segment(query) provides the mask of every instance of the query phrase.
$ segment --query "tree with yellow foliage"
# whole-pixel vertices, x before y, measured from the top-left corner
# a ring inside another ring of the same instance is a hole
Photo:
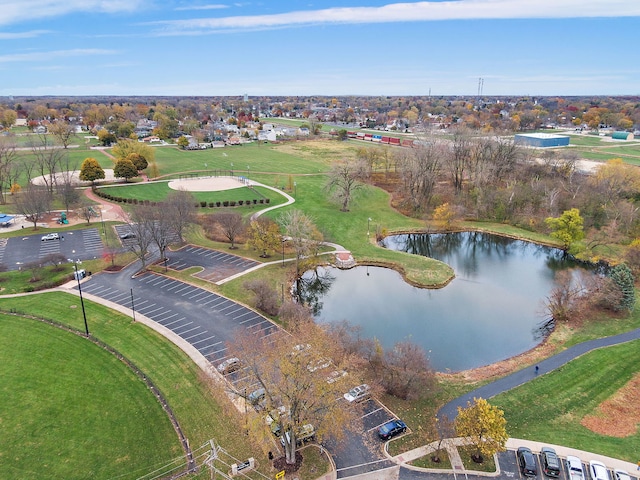
[[[473,457],[474,461],[482,463],[484,456],[493,456],[495,453],[506,450],[506,443],[508,436],[506,429],[506,421],[503,411],[496,407],[491,405],[484,398],[474,398],[474,403],[468,402],[466,408],[458,407],[458,413],[455,423],[456,434],[460,437],[467,437],[476,448],[478,452]]]

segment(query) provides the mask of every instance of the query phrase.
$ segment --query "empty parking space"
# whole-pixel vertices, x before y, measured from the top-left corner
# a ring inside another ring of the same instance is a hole
[[[48,232],[44,229],[37,234],[1,239],[0,244],[0,262],[10,270],[18,270],[35,261],[44,259],[49,256],[58,255],[67,260],[71,261],[95,259],[101,256],[104,246],[101,235],[97,228],[90,228],[70,231],[60,232],[57,237],[50,240],[41,240]]]
[[[176,270],[183,270],[195,266],[199,266],[204,269],[195,276],[213,282],[218,281],[258,265],[259,263],[253,260],[245,258],[225,252],[191,245],[188,245],[176,251],[169,252],[168,257],[167,267]]]

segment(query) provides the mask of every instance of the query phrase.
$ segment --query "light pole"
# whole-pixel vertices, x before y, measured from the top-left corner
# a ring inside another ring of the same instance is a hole
[[[233,169],[234,165],[232,161],[230,164],[231,168],[231,175],[233,178]]]
[[[368,221],[367,226],[367,237],[371,236],[370,235],[370,223],[372,219],[369,216],[367,223]]]
[[[297,182],[294,182],[294,198],[297,198]]]
[[[247,180],[249,179],[249,175],[250,167],[251,166],[247,165]]]
[[[86,337],[89,337],[88,323],[87,322],[85,307],[84,305],[82,293],[80,281],[80,275],[77,267],[77,263],[75,261],[74,263],[75,275],[77,282],[81,304],[84,322],[85,330]]]
[[[100,207],[100,214],[101,220],[103,231],[103,235],[107,236],[106,235],[106,231],[105,224],[103,218],[102,207]]]
[[[283,268],[285,264],[284,261],[284,251],[286,239],[284,238],[282,238],[282,266]]]

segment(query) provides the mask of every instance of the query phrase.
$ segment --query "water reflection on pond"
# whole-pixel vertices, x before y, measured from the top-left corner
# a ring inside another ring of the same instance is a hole
[[[432,366],[439,371],[456,371],[486,365],[521,353],[533,347],[541,340],[536,328],[542,318],[542,303],[553,287],[555,271],[576,266],[556,249],[473,231],[452,234],[412,234],[389,237],[384,241],[387,248],[406,251],[439,259],[451,265],[457,276],[446,288],[434,290],[415,288],[406,283],[398,273],[389,269],[364,266],[345,271],[325,268],[305,274],[303,293],[315,308],[316,319],[322,322],[347,321],[362,328],[362,336],[378,338],[385,347],[391,347],[394,343],[408,339],[422,346],[429,354]]]

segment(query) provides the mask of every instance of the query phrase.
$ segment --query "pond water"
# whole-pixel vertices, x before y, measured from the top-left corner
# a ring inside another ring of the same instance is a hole
[[[386,237],[384,247],[437,258],[454,268],[456,276],[447,287],[439,289],[420,289],[407,284],[398,273],[390,269],[364,266],[349,270],[323,269],[305,273],[303,295],[315,309],[316,319],[322,322],[346,321],[361,328],[363,336],[376,338],[387,348],[400,341],[409,340],[423,347],[429,356],[432,367],[438,371],[457,371],[487,365],[527,351],[543,340],[538,326],[543,319],[543,302],[552,289],[555,271],[576,266],[561,250],[475,231],[449,234],[411,234]]]

